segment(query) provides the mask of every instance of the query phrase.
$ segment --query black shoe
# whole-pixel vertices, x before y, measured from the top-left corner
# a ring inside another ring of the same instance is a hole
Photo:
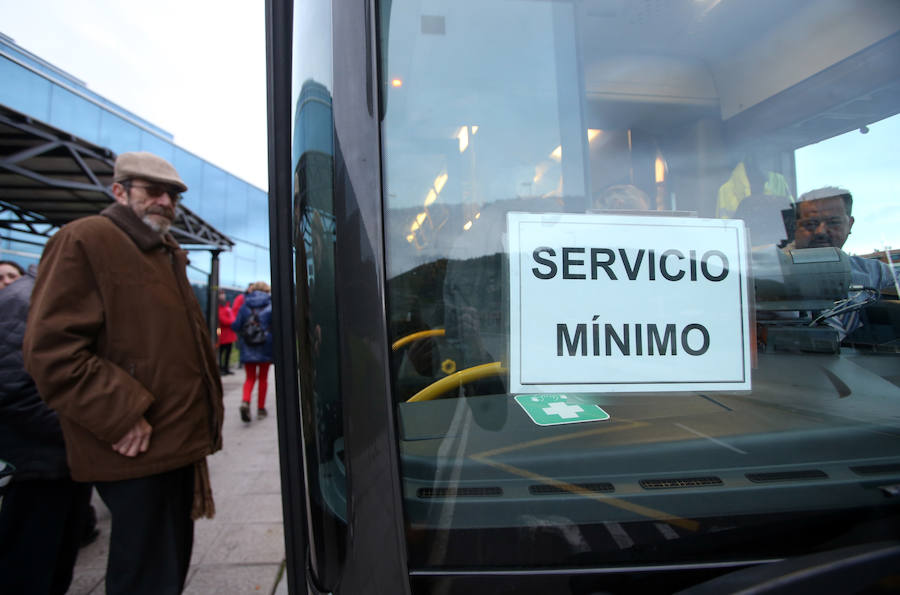
[[[247,422],[251,422],[250,409],[248,403],[242,403],[240,407],[240,414],[242,421]]]
[[[267,410],[264,408],[259,408],[258,411],[257,415],[257,419],[263,419],[267,417]]]
[[[231,375],[234,373],[227,369],[221,369],[220,372],[221,375]]]

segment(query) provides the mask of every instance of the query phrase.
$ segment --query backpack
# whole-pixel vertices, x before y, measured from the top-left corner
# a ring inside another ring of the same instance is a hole
[[[240,331],[240,335],[245,344],[253,346],[265,344],[267,337],[267,332],[261,323],[256,309],[251,309],[251,314],[243,324]]]

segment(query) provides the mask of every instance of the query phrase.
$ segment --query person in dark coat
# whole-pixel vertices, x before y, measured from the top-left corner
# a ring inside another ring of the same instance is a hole
[[[57,414],[45,405],[31,377],[24,368],[22,348],[30,297],[34,285],[35,271],[33,266],[24,276],[12,282],[0,292],[0,366],[0,458],[14,466],[14,475],[0,506],[0,584],[4,592],[37,594],[66,592],[71,582],[78,549],[88,523],[91,485],[72,481],[67,463],[63,437]]]
[[[241,363],[245,369],[246,377],[243,387],[243,396],[240,408],[241,419],[245,422],[251,422],[250,412],[251,392],[258,378],[258,396],[257,419],[266,418],[267,412],[265,406],[268,369],[273,360],[272,345],[272,315],[271,298],[269,285],[264,282],[258,282],[251,285],[250,290],[239,310],[232,328],[238,335]],[[255,313],[265,333],[265,339],[259,344],[251,344],[244,335],[247,322]]]
[[[25,270],[16,262],[4,260],[0,260],[0,289],[2,289],[25,274]]]

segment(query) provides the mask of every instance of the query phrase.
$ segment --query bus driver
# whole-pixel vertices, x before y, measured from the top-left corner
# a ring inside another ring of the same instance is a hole
[[[824,187],[807,192],[799,197],[795,207],[796,228],[794,241],[786,246],[785,250],[822,247],[842,248],[850,233],[855,219],[851,216],[852,204],[852,197],[849,191],[834,187]],[[894,279],[890,267],[886,264],[876,260],[851,255],[849,258],[851,266],[851,283],[867,288],[880,290],[894,285]]]

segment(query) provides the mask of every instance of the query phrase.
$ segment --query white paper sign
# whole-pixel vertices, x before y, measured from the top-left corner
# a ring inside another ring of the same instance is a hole
[[[508,232],[510,255],[510,391],[516,393],[551,392],[617,392],[751,390],[750,345],[746,237],[742,220],[587,214],[552,214],[508,213]]]

